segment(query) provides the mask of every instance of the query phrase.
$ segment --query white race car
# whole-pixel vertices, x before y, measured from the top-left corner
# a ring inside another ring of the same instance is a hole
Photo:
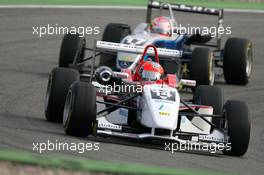
[[[163,69],[159,62],[159,58],[164,57],[174,57],[178,55],[179,51],[157,48],[152,45],[146,47],[100,41],[97,41],[94,47],[92,59],[93,64],[89,67],[83,65],[82,71],[70,68],[66,68],[58,67],[53,69],[50,75],[46,96],[45,111],[46,117],[48,121],[57,122],[62,122],[67,135],[82,137],[87,137],[88,135],[121,137],[139,139],[143,139],[171,141],[183,144],[193,143],[198,144],[208,143],[213,144],[220,143],[224,145],[223,153],[228,155],[237,156],[241,156],[245,154],[248,148],[250,133],[250,122],[248,108],[244,102],[238,101],[228,101],[223,105],[223,95],[221,89],[217,87],[202,85],[195,88],[194,94],[192,99],[186,100],[182,99],[178,91],[182,86],[195,86],[196,82],[192,80],[178,79],[175,74],[165,74]],[[115,71],[110,68],[105,66],[101,66],[96,69],[94,67],[97,53],[115,53],[123,50],[130,53],[141,54],[141,58],[136,61],[133,71],[129,69],[122,69],[119,71]],[[101,110],[97,109],[97,104],[105,104],[106,108]],[[113,86],[123,87],[117,91]],[[101,97],[105,100],[100,100],[96,97]]]

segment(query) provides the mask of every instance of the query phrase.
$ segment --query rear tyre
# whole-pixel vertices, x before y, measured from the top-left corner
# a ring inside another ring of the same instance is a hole
[[[78,71],[72,69],[66,68],[59,68],[57,67],[52,70],[49,76],[49,78],[46,95],[45,102],[45,115],[47,120],[51,122],[60,122],[61,124],[63,117],[63,113],[64,105],[67,93],[70,86],[73,82],[78,81],[79,81],[79,75]]]
[[[244,102],[240,101],[227,101],[227,102],[224,106],[224,113],[226,117],[226,122],[228,131],[229,139],[229,143],[231,143],[231,149],[227,149],[222,152],[226,155],[235,156],[243,156],[246,152],[248,148],[250,137],[250,128],[251,123],[249,118],[249,114],[248,107]]]
[[[77,33],[78,34],[71,34],[69,33],[64,35],[61,46],[59,58],[59,67],[69,67],[70,64],[73,64],[75,57],[76,59],[76,63],[81,62],[83,59],[85,54],[85,50],[84,50],[86,42],[84,37],[79,37],[81,36]]]
[[[113,23],[109,23],[106,27],[103,34],[102,41],[120,43],[123,38],[130,34],[131,34],[131,29],[129,25],[125,24]],[[116,55],[105,54],[101,54],[99,61],[98,66],[107,66],[111,68],[113,70],[115,70],[116,64]]]
[[[248,84],[251,74],[252,70],[253,58],[253,53],[252,44],[248,39],[236,38],[229,38],[226,43],[225,45],[224,52],[224,60],[223,65],[224,75],[226,82],[226,83],[233,84],[244,85]]]
[[[222,91],[220,87],[215,86],[211,86],[201,85],[195,88],[193,100],[195,104],[205,105],[212,106],[213,108],[213,114],[220,115],[222,114],[222,112],[224,101],[224,96]],[[221,126],[221,122],[219,118],[213,118],[212,121],[217,127],[219,127]]]
[[[178,72],[179,68],[178,64],[174,63],[176,62],[164,60],[160,60],[160,64],[161,64],[164,70],[164,73],[167,74],[177,74],[178,76],[179,70]]]
[[[70,87],[65,104],[63,116],[63,121],[64,129],[66,134],[69,135],[80,137],[86,137],[93,132],[93,128],[96,128],[96,115],[96,90],[92,83],[80,82],[76,82]]]
[[[214,75],[214,70],[213,53],[209,50],[211,49],[198,47],[194,49],[194,50],[192,53],[192,59],[190,65],[190,77],[192,80],[196,80],[196,84],[199,85],[213,85],[214,83],[214,79],[215,73]]]

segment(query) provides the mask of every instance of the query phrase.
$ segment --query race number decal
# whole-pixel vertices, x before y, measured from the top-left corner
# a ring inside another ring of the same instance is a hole
[[[144,41],[146,40],[142,39],[137,38],[139,39],[135,38],[127,38],[129,39],[125,39],[124,44],[129,44],[142,45],[146,42]]]
[[[151,90],[151,95],[152,99],[160,99],[164,100],[175,101],[175,93],[174,91],[166,90]]]

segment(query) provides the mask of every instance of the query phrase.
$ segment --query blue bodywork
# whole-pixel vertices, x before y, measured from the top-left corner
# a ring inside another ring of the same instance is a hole
[[[188,36],[186,35],[180,35],[180,36],[175,39],[177,40],[158,40],[153,43],[157,48],[164,48],[168,49],[179,50],[184,52],[188,52],[187,54],[183,53],[183,59],[191,59],[191,56],[189,47],[186,47],[185,43],[188,38]]]
[[[156,47],[161,48],[171,49],[176,50],[182,50],[184,44],[187,38],[187,36],[185,35],[181,35],[175,40],[158,40],[153,43]]]

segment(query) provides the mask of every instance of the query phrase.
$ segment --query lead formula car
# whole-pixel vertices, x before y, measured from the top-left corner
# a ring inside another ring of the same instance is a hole
[[[219,143],[224,144],[223,154],[237,156],[241,156],[245,154],[248,148],[250,133],[250,122],[248,108],[244,102],[229,100],[224,105],[222,90],[218,87],[202,85],[196,87],[194,93],[193,98],[186,100],[182,98],[178,91],[181,86],[196,86],[196,82],[192,80],[178,78],[175,74],[165,74],[163,68],[160,64],[160,58],[165,57],[177,57],[178,51],[158,48],[152,45],[145,47],[126,44],[111,43],[102,41],[96,41],[94,47],[91,65],[82,66],[88,68],[80,70],[58,67],[53,69],[50,75],[46,95],[45,110],[46,120],[53,122],[62,122],[67,135],[82,137],[86,137],[90,135],[101,136],[122,137],[143,140],[157,140],[173,142],[184,144],[192,143],[199,144],[214,144]],[[95,69],[96,55],[98,53],[118,52],[124,50],[131,53],[141,54],[141,57],[136,64],[134,71],[127,69],[122,69],[119,71],[115,71],[106,66],[101,66]],[[98,108],[99,104],[105,104],[106,108]],[[124,88],[117,90],[116,86]],[[110,50],[108,46],[112,46]]]

